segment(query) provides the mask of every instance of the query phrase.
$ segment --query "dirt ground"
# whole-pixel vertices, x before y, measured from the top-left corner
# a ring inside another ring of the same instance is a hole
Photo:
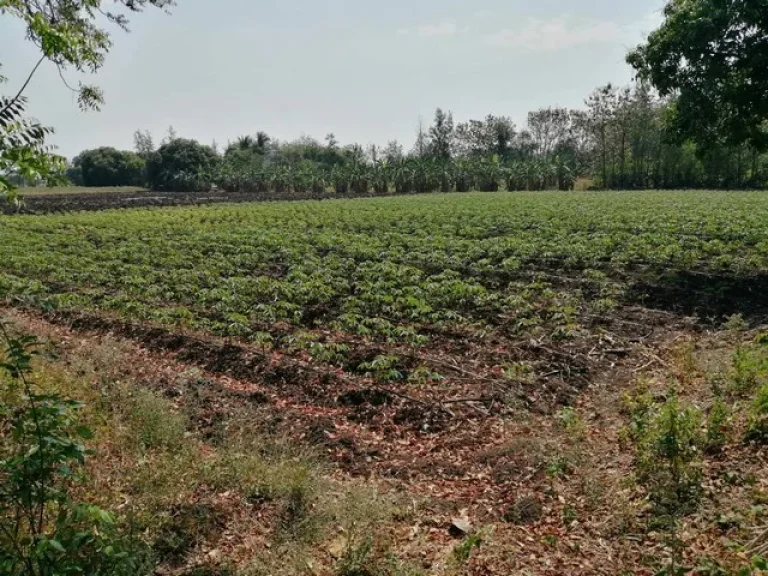
[[[289,194],[228,192],[221,190],[205,192],[160,192],[141,190],[128,190],[118,189],[106,191],[102,189],[75,191],[69,190],[65,193],[57,194],[53,188],[43,194],[35,193],[24,196],[22,189],[20,205],[0,199],[0,212],[7,215],[22,214],[47,214],[82,211],[98,211],[112,209],[150,207],[187,206],[223,203],[238,203],[268,201],[303,200],[316,200],[340,198],[372,197],[373,193],[362,196],[351,193],[343,195],[333,193],[317,194],[310,192],[293,193]],[[394,194],[388,194],[379,196],[389,196]]]
[[[632,479],[634,455],[625,438],[627,420],[622,408],[626,394],[643,381],[659,399],[667,394],[671,382],[682,383],[681,397],[705,409],[713,402],[706,374],[729,353],[727,340],[690,319],[632,307],[621,312],[609,328],[603,327],[597,340],[551,349],[530,340],[500,349],[433,349],[430,354],[410,359],[402,349],[403,371],[424,365],[444,376],[439,382],[385,386],[352,371],[328,371],[299,356],[291,357],[238,342],[214,339],[198,334],[176,334],[158,327],[138,326],[99,316],[41,317],[10,310],[4,312],[15,324],[54,343],[64,354],[83,354],[107,335],[125,340],[135,383],[158,391],[180,405],[192,403],[199,435],[212,438],[234,413],[244,414],[260,432],[287,436],[320,451],[332,465],[328,474],[338,479],[367,479],[419,502],[419,513],[405,525],[392,525],[392,550],[416,563],[425,574],[654,574],[675,549],[664,531],[649,528],[650,513],[642,491]],[[713,558],[730,567],[747,561],[748,551],[734,542],[747,542],[749,532],[765,523],[760,505],[768,500],[767,452],[735,441],[706,463],[705,498],[699,511],[685,518],[679,534],[684,556],[693,566],[703,558]],[[489,370],[484,353],[548,363],[551,369],[533,381],[522,378],[515,385]],[[479,545],[460,566],[450,562],[460,541],[452,524],[458,518],[467,522]],[[359,362],[382,354],[378,346],[352,341],[349,357]],[[179,377],[193,369],[198,376],[192,383]]]

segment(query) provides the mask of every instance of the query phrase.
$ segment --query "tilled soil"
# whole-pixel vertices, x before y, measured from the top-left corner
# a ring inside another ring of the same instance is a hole
[[[125,192],[121,191],[56,194],[23,197],[22,202],[19,206],[0,200],[0,212],[7,215],[20,214],[46,214],[85,211],[98,211],[112,209],[203,205],[221,203],[237,203],[294,200],[317,200],[337,198],[373,197],[373,193],[365,195],[325,193],[299,192],[290,194],[229,192],[219,190],[208,192]],[[377,194],[376,197],[389,196],[394,194]]]

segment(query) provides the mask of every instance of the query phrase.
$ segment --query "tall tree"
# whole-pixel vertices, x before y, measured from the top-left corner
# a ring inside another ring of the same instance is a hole
[[[138,129],[134,134],[134,149],[136,153],[146,159],[155,149],[153,137],[148,130],[143,131]]]
[[[535,144],[538,156],[546,158],[550,156],[558,145],[566,139],[570,130],[570,115],[568,110],[563,108],[553,108],[543,108],[528,114],[528,129]]]
[[[452,112],[444,112],[441,108],[437,108],[435,114],[433,124],[429,130],[431,155],[438,159],[446,161],[451,159],[455,128]]]
[[[389,141],[383,152],[384,158],[388,163],[392,164],[397,161],[402,159],[404,155],[403,147],[397,140]]]
[[[427,155],[429,144],[429,140],[424,128],[423,118],[419,117],[417,131],[417,135],[412,154],[419,158],[423,158]]]
[[[692,138],[703,147],[718,143],[739,144],[748,142],[762,151],[768,148],[768,0],[669,0],[664,11],[664,21],[660,28],[651,34],[646,42],[628,55],[628,62],[664,96],[677,95],[672,125],[679,139]]]
[[[610,143],[609,139],[610,131],[615,114],[618,90],[610,84],[594,91],[588,98],[586,102],[588,118],[588,127],[594,139],[603,187],[608,185],[608,166],[610,151]]]

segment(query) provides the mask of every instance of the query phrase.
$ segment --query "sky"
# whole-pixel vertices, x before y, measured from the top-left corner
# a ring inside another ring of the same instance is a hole
[[[381,144],[396,139],[411,149],[420,117],[428,125],[437,106],[452,111],[457,122],[492,114],[509,116],[522,126],[528,111],[547,106],[580,107],[591,90],[609,82],[622,85],[631,81],[632,71],[625,61],[625,54],[661,23],[663,0],[343,0],[180,0],[169,14],[153,8],[132,16],[130,35],[116,29],[113,33],[114,44],[101,71],[82,80],[102,87],[107,101],[101,112],[81,112],[73,95],[50,63],[40,68],[27,90],[30,114],[56,131],[52,139],[59,153],[71,158],[82,150],[106,145],[131,150],[136,129],[149,130],[158,143],[172,125],[179,136],[222,145],[243,135],[263,131],[283,141],[307,135],[320,139],[332,131],[341,143]],[[39,57],[17,21],[0,16],[0,61],[9,83],[0,89],[4,93],[15,93]],[[65,78],[74,85],[82,78],[70,72]]]

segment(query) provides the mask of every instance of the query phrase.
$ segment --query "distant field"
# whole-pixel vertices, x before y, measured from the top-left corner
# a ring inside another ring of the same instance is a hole
[[[22,197],[27,196],[67,195],[76,194],[89,194],[120,193],[143,192],[147,190],[140,187],[86,187],[69,186],[65,187],[26,187],[19,189],[19,193]]]

